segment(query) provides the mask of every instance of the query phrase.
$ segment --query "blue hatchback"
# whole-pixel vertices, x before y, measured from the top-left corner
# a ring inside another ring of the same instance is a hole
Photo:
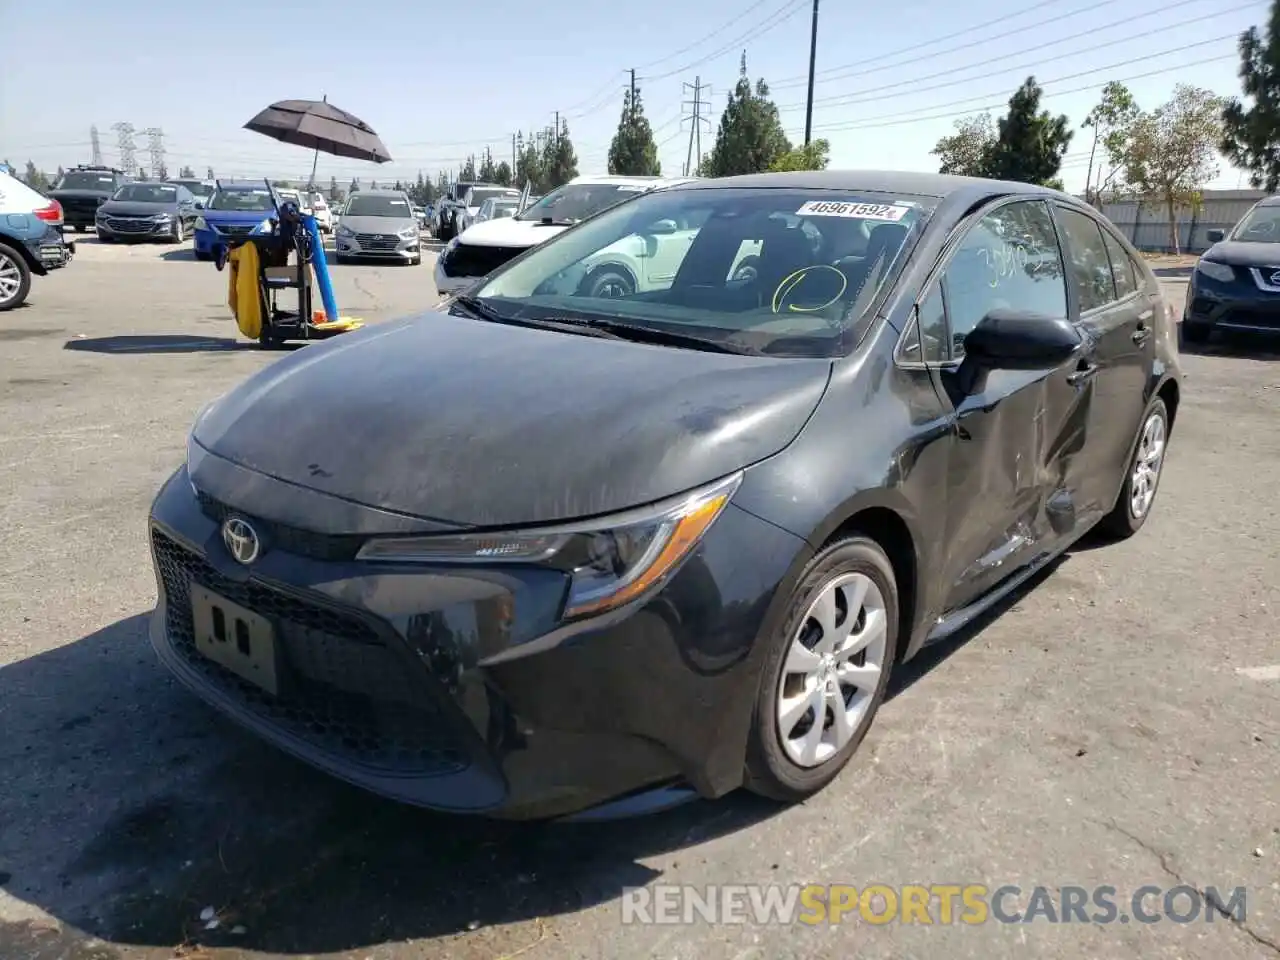
[[[220,182],[196,223],[193,238],[194,253],[197,260],[213,259],[218,247],[224,245],[229,238],[240,237],[268,229],[267,220],[276,213],[275,199],[264,182],[232,183]]]

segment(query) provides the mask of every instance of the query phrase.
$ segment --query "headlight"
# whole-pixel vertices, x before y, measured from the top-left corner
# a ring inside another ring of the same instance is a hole
[[[210,229],[208,223],[203,216],[197,216],[195,223],[195,229],[198,230],[208,231]]]
[[[344,225],[340,225],[337,229],[337,234],[347,237],[352,237],[356,234],[352,229]]]
[[[400,231],[399,235],[403,238],[408,239],[418,238],[419,232],[417,227],[406,227]]]
[[[602,613],[629,603],[663,580],[693,549],[729,501],[741,480],[741,473],[659,505],[601,519],[557,527],[522,531],[370,540],[357,555],[361,560],[449,564],[539,564],[561,569],[572,576],[564,613],[567,619]]]
[[[269,234],[272,230],[272,222],[271,218],[265,218],[252,229],[251,233],[256,234]]]
[[[1234,270],[1230,265],[1201,258],[1197,264],[1197,271],[1212,279],[1221,282],[1231,282],[1234,278]]]

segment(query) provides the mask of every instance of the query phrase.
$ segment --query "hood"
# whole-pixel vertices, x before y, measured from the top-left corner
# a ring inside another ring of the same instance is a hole
[[[1212,246],[1202,256],[1207,259],[1240,266],[1280,267],[1280,242],[1268,242],[1225,240]]]
[[[275,211],[247,211],[225,210],[212,210],[206,208],[198,212],[207,223],[258,224],[265,219],[275,217]]]
[[[142,217],[160,215],[176,215],[178,208],[177,203],[160,203],[129,201],[119,201],[111,200],[99,206],[99,212],[108,215]]]
[[[358,331],[296,352],[258,373],[219,401],[195,426],[195,441],[221,458],[289,483],[374,507],[460,526],[501,527],[545,523],[611,513],[697,487],[778,452],[796,437],[826,390],[831,361],[766,358],[701,352],[551,332],[431,313]]]
[[[544,225],[537,221],[516,220],[515,218],[503,218],[481,222],[470,227],[462,234],[460,242],[478,246],[513,247],[526,248],[535,246],[564,231],[568,227]]]
[[[417,229],[417,221],[411,217],[395,217],[361,216],[344,215],[341,219],[343,227],[356,233],[395,234],[407,229]]]

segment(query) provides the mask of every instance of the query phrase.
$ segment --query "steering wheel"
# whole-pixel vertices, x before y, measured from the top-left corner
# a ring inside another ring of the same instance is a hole
[[[771,300],[771,312],[776,315],[783,312],[809,314],[822,312],[838,302],[847,290],[849,281],[845,274],[834,266],[823,264],[815,264],[792,272],[777,285]],[[793,298],[798,299],[803,287],[807,287],[811,302],[803,305],[789,301]]]

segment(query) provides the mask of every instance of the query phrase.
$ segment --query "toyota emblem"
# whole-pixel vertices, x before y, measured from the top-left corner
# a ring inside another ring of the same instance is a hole
[[[233,517],[224,521],[221,532],[223,541],[232,557],[241,564],[249,565],[257,559],[261,551],[261,540],[254,528],[244,519]]]

